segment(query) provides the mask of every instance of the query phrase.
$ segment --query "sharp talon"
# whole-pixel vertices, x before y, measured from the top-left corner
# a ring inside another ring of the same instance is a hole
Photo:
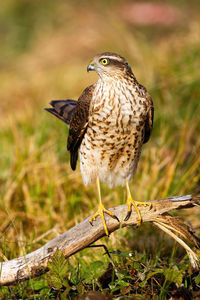
[[[126,221],[130,218],[131,214],[131,211],[128,211],[126,216],[124,220],[125,221]]]
[[[108,230],[107,231],[104,227],[105,234],[108,238],[110,236]]]
[[[120,223],[120,222],[119,218],[115,215],[112,217],[115,219]]]
[[[90,220],[89,222],[92,227],[93,225],[91,221]]]

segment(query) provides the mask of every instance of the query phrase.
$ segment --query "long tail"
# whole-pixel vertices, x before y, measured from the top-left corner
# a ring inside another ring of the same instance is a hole
[[[50,105],[54,108],[43,108],[64,122],[68,125],[69,125],[72,115],[77,104],[77,101],[73,100],[54,100],[50,102]]]

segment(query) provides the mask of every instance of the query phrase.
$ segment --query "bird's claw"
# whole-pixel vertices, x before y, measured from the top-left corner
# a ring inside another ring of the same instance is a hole
[[[137,228],[141,225],[142,221],[142,220],[139,208],[137,207],[141,205],[142,206],[149,206],[151,209],[152,204],[149,202],[141,202],[135,201],[131,198],[133,197],[128,197],[127,202],[128,207],[128,211],[126,216],[124,220],[125,221],[126,221],[130,218],[132,211],[132,207],[133,205],[135,209],[137,214],[138,214],[138,218],[137,225],[136,223]]]
[[[119,218],[115,215],[111,216],[118,221],[120,224],[120,222]]]
[[[126,217],[125,216],[124,221],[126,221],[130,218],[131,214],[131,211],[128,210]]]
[[[112,212],[108,210],[101,204],[100,204],[97,212],[91,217],[89,221],[92,226],[93,226],[92,222],[96,219],[97,216],[100,216],[102,220],[105,232],[108,237],[109,235],[109,234],[107,226],[105,222],[105,220],[104,213],[108,214],[110,216],[115,219],[119,222],[120,222],[117,216]]]

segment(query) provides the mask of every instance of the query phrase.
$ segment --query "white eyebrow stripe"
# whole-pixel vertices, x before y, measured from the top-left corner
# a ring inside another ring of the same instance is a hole
[[[98,59],[106,58],[111,59],[112,61],[112,59],[120,62],[124,61],[120,58],[115,56],[109,56],[111,55],[105,56],[107,55],[101,57]]]

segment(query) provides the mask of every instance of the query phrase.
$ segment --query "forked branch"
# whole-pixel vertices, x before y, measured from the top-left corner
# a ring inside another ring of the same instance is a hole
[[[99,217],[93,223],[94,227],[90,225],[88,216],[88,218],[61,235],[50,241],[42,247],[35,251],[24,256],[8,261],[0,263],[0,286],[14,284],[21,281],[38,276],[48,271],[48,262],[56,252],[57,250],[61,250],[66,258],[90,245],[101,238],[105,235],[103,225]],[[176,240],[180,244],[184,247],[188,254],[193,267],[197,268],[199,261],[197,255],[191,249],[179,236],[181,236],[197,248],[200,248],[200,241],[193,233],[191,229],[178,219],[171,216],[166,212],[177,209],[189,208],[200,204],[200,198],[196,196],[186,195],[187,196],[175,197],[152,201],[152,206],[150,210],[148,206],[144,207],[143,205],[140,209],[143,222],[152,222]],[[122,227],[137,224],[137,214],[133,211],[128,221],[123,221],[127,211],[126,205],[121,205],[110,209],[121,221],[120,225],[114,218],[105,216],[107,226],[110,233]]]

